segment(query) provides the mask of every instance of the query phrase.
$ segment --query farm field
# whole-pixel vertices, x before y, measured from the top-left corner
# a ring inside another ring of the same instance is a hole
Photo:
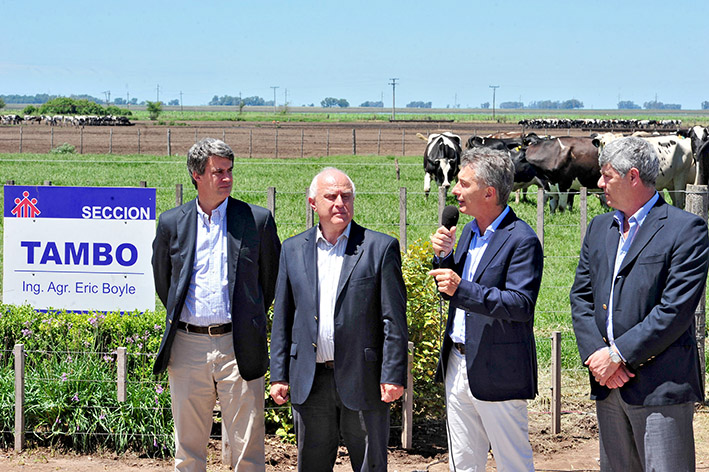
[[[334,165],[349,173],[356,185],[355,219],[365,226],[399,236],[399,188],[407,188],[408,242],[425,241],[436,226],[438,204],[433,193],[427,200],[423,194],[422,156],[424,145],[414,134],[452,129],[466,139],[468,135],[516,129],[520,126],[503,124],[417,123],[386,125],[378,123],[356,126],[357,154],[352,153],[353,124],[244,124],[204,122],[171,128],[172,156],[166,154],[167,126],[145,125],[146,132],[141,133],[141,154],[131,150],[140,125],[126,128],[130,133],[123,136],[114,129],[113,154],[106,154],[108,130],[101,128],[102,135],[84,130],[84,154],[44,154],[50,149],[47,127],[23,127],[23,154],[14,154],[12,136],[18,132],[18,127],[0,127],[0,181],[14,180],[17,185],[40,185],[47,180],[57,185],[100,186],[138,186],[140,180],[157,189],[158,214],[175,205],[175,185],[184,185],[184,202],[196,196],[185,170],[184,155],[196,136],[224,137],[236,151],[234,197],[266,207],[268,187],[276,187],[276,219],[280,237],[284,239],[305,229],[305,190],[314,174],[323,166]],[[540,362],[540,397],[530,404],[532,441],[539,470],[594,470],[597,439],[592,405],[587,399],[587,382],[579,364],[571,331],[568,297],[580,245],[577,212],[551,215],[545,211],[545,266],[542,290],[537,308],[536,336],[545,341],[538,346]],[[65,467],[54,461],[49,450],[37,456],[0,455],[0,468],[13,472],[21,470],[101,470],[105,466],[120,472],[131,470],[169,470],[171,462],[154,461],[136,466],[147,459],[131,458],[125,461],[102,457],[91,458],[86,469],[78,468],[79,460],[70,458]],[[549,334],[558,330],[563,332],[563,363],[573,379],[569,387],[561,437],[549,433],[548,396]],[[396,450],[391,457],[390,470],[425,469],[429,462],[445,450],[445,435],[441,429],[421,427],[415,442],[415,455]],[[709,411],[704,407],[696,414],[698,458],[698,468],[709,468]],[[281,471],[295,465],[293,450],[274,442],[266,453],[280,458],[278,465],[266,470]],[[530,193],[530,202],[510,203],[515,211],[534,228],[536,219],[536,196]],[[75,129],[66,129],[64,136],[55,128],[54,146],[67,141],[78,148]],[[602,211],[596,199],[589,197],[589,219]],[[276,130],[279,137],[279,158],[274,158]],[[321,151],[329,134],[329,156]],[[581,130],[570,130],[570,135],[588,135]],[[434,472],[447,470],[447,466],[432,466]],[[301,160],[301,135],[306,147]],[[210,470],[221,470],[215,459]],[[459,227],[469,220],[462,216]],[[349,470],[346,462],[338,470]],[[387,139],[379,139],[380,126],[383,134]]]

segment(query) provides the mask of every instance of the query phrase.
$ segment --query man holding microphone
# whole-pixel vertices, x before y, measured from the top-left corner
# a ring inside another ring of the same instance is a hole
[[[488,452],[491,447],[499,471],[534,471],[533,459],[528,434],[527,399],[533,399],[537,392],[537,362],[533,330],[534,310],[541,282],[543,263],[542,247],[534,231],[514,214],[507,202],[513,186],[514,166],[507,153],[486,148],[474,148],[463,152],[458,182],[452,192],[458,201],[461,212],[475,218],[464,228],[455,254],[456,227],[441,226],[430,238],[436,255],[435,269],[430,272],[437,282],[438,289],[451,304],[436,379],[445,382],[449,432],[450,470],[484,471]]]

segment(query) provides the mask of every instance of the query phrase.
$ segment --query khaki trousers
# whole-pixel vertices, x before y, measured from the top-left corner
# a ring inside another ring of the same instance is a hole
[[[189,333],[178,329],[172,348],[168,369],[171,392],[172,409],[175,425],[175,470],[182,472],[206,472],[207,446],[213,423],[213,409],[218,398],[232,453],[232,469],[239,472],[265,472],[264,377],[247,382],[240,376],[234,353],[232,333],[217,336]]]

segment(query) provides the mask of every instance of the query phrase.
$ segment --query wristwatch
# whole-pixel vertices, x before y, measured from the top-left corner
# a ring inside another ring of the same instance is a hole
[[[609,346],[607,349],[608,349],[609,356],[611,360],[614,364],[619,364],[623,361],[622,360],[620,356],[613,348]]]

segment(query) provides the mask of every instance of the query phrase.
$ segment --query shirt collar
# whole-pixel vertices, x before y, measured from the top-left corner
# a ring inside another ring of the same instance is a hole
[[[221,223],[226,215],[226,210],[228,203],[228,198],[226,198],[221,204],[212,211],[212,215],[211,219],[203,210],[199,204],[198,199],[195,199],[199,218],[207,225],[210,221],[217,223]]]
[[[317,227],[316,239],[316,243],[319,243],[321,241],[325,242],[328,246],[334,246],[324,237],[322,233],[319,224]],[[347,226],[343,232],[338,238],[336,244],[340,242],[343,238],[348,239],[349,237],[352,222],[350,221]]]
[[[485,239],[489,238],[494,233],[501,223],[502,220],[506,217],[510,210],[510,208],[507,204],[505,208],[498,216],[485,230],[481,236],[479,227],[475,218],[472,223],[472,228],[476,235]]]
[[[659,193],[656,191],[652,197],[632,215],[628,219],[629,224],[632,223],[637,223],[640,227],[646,218],[649,212],[659,199]],[[623,224],[624,213],[617,209],[614,214],[614,218],[617,223],[622,230]]]

